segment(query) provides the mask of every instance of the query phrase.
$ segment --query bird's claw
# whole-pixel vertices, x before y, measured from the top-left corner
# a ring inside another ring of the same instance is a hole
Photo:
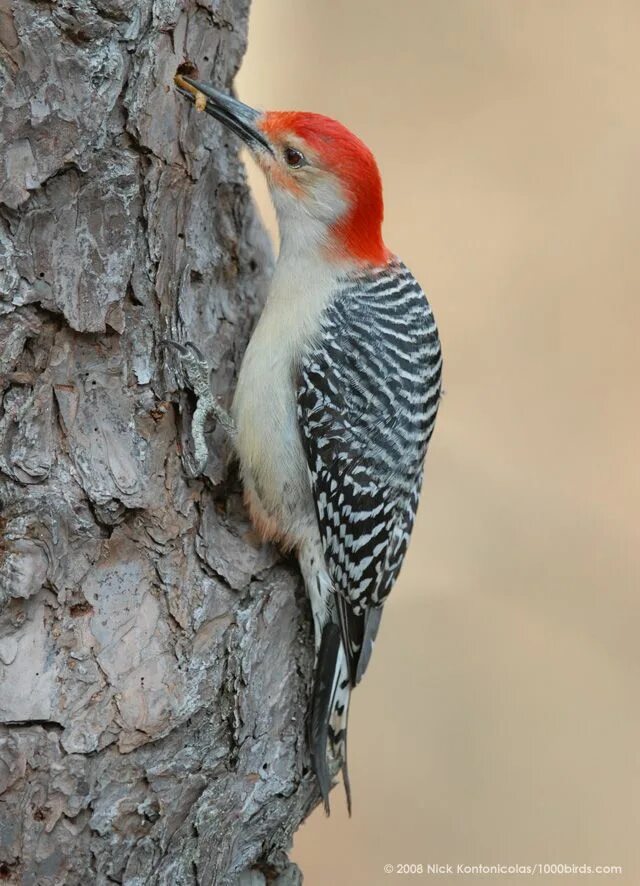
[[[169,346],[177,351],[181,367],[185,374],[188,383],[198,398],[212,397],[210,387],[210,370],[205,358],[199,348],[192,342],[181,343],[174,340],[165,339],[162,343]]]
[[[213,396],[210,383],[210,369],[204,356],[198,347],[191,342],[182,343],[167,339],[162,343],[176,350],[188,384],[196,395],[197,405],[192,417],[191,433],[193,441],[196,468],[198,475],[204,472],[208,458],[208,450],[203,427],[208,417],[212,416],[220,423],[231,438],[235,435],[235,426],[233,420]]]

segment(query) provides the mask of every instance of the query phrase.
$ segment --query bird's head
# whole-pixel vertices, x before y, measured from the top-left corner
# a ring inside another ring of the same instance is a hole
[[[283,247],[297,250],[318,249],[335,262],[350,264],[381,264],[389,257],[382,238],[383,203],[381,179],[373,154],[361,141],[339,122],[319,114],[293,111],[257,111],[202,82],[181,75],[175,79],[181,93],[192,100],[199,110],[203,110],[223,123],[245,142],[266,176],[277,213]]]

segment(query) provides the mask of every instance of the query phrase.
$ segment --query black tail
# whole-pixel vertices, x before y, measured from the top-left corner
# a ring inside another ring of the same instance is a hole
[[[311,762],[318,781],[326,813],[330,814],[329,797],[333,777],[342,769],[348,808],[351,815],[351,797],[347,766],[347,727],[350,692],[350,683],[347,660],[345,655],[339,626],[331,622],[324,626],[316,667],[310,723],[310,736]]]

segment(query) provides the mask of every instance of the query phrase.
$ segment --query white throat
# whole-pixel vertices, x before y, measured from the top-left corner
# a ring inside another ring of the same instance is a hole
[[[280,255],[282,260],[306,254],[310,257],[324,255],[326,261],[326,247],[330,245],[331,227],[346,213],[348,206],[337,180],[327,177],[321,182],[316,182],[312,190],[303,196],[280,186],[271,187],[271,194],[278,220],[281,244]]]

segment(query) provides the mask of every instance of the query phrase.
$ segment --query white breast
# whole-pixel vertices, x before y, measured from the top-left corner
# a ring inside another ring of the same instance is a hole
[[[299,539],[315,516],[306,462],[298,431],[295,376],[298,359],[318,331],[322,312],[335,290],[335,276],[327,263],[281,252],[275,271],[266,305],[244,356],[232,409],[238,432],[236,444],[245,489],[259,500],[262,508],[283,535]]]

